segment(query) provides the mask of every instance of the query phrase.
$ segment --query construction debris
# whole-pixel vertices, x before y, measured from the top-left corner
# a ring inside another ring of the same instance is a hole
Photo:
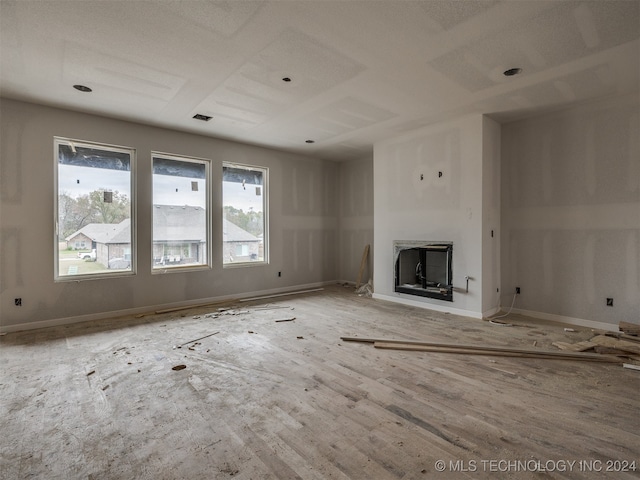
[[[236,300],[232,299],[228,299],[219,301],[201,304],[198,304],[180,307],[170,308],[149,312],[138,314],[133,317],[137,318],[141,318],[150,315],[160,314],[167,313],[175,312],[183,310],[193,309],[202,307],[206,307],[223,304],[231,303],[235,303]]]
[[[186,368],[186,365],[182,364],[178,365],[177,365],[173,367],[172,366],[172,370],[177,371],[182,370]]]
[[[636,336],[640,336],[640,325],[634,324],[628,322],[620,321],[619,324],[619,330],[625,333],[626,334]]]
[[[512,327],[513,325],[513,324],[497,321],[493,320],[489,320],[489,323],[493,325],[508,327]]]
[[[614,338],[602,335],[598,335],[591,339],[590,341],[602,346],[613,348],[638,355],[640,355],[640,345],[630,341]]]
[[[537,349],[526,349],[494,346],[455,344],[432,342],[363,338],[355,337],[339,337],[344,341],[371,343],[377,348],[442,353],[450,353],[503,356],[529,358],[576,360],[617,363],[622,363],[620,358],[613,356],[575,352],[544,351]]]
[[[565,350],[577,352],[592,350],[598,344],[588,341],[573,343],[559,342],[553,342],[552,345],[562,350]]]
[[[370,246],[371,245],[367,244],[364,249],[358,274],[356,284],[356,291],[360,288],[363,272],[364,274],[365,267],[366,267],[369,254]]]
[[[640,372],[640,365],[639,365],[624,363],[623,366],[625,368],[636,370],[639,370]]]
[[[299,291],[296,291],[284,293],[255,297],[240,299],[239,302],[247,302],[257,300],[277,297],[293,295],[300,294],[316,292],[325,290],[323,288],[317,288],[313,289]]]
[[[253,310],[262,310],[281,309],[289,309],[294,310],[294,308],[286,305],[281,306],[271,305],[264,305],[266,306],[261,306],[253,307]]]
[[[295,317],[291,317],[293,318],[287,318],[283,319],[275,320],[276,323],[284,322],[288,322],[293,321],[297,318]]]
[[[176,345],[172,348],[174,349],[183,347],[185,345],[196,342],[199,340],[221,333],[219,331],[214,333],[213,333],[184,343],[179,345]]]
[[[355,293],[359,295],[359,296],[363,296],[369,298],[371,298],[373,293],[373,289],[371,284],[371,280],[368,282],[355,290]]]

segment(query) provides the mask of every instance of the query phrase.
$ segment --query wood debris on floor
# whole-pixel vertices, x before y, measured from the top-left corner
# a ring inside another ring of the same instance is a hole
[[[501,328],[465,317],[359,297],[341,286],[327,287],[323,294],[311,293],[266,305],[264,301],[193,309],[123,321],[117,318],[0,336],[0,359],[5,375],[0,378],[0,401],[6,413],[0,417],[5,460],[0,478],[258,478],[414,480],[424,478],[496,480],[496,472],[461,472],[459,466],[487,459],[526,462],[560,458],[584,462],[629,461],[640,458],[640,425],[637,412],[638,369],[589,361],[541,361],[527,357],[462,355],[392,350],[343,342],[338,338],[364,332],[374,339],[409,339],[417,337],[459,347],[500,345],[523,350],[552,350],[555,355],[598,355],[596,351],[583,352],[555,349],[551,342],[579,343],[600,335],[631,342],[623,332],[595,332],[575,326],[577,332],[565,333],[562,326],[549,329],[524,316],[508,320],[517,328]],[[601,480],[602,472],[497,473],[498,477],[523,479],[556,478]],[[637,472],[616,472],[615,480],[637,478]],[[435,471],[441,460],[457,471]],[[191,340],[219,331],[217,335],[200,340]],[[297,321],[274,322],[295,316]],[[171,347],[189,341],[179,350]],[[528,354],[505,351],[505,355]]]
[[[422,352],[462,354],[471,355],[484,355],[510,357],[601,362],[624,364],[626,368],[632,368],[639,365],[624,363],[625,359],[640,362],[640,338],[624,333],[595,331],[596,335],[589,340],[573,343],[555,341],[551,344],[562,351],[544,350],[536,348],[519,348],[504,346],[483,345],[406,340],[366,338],[360,337],[339,337],[344,341],[351,342],[372,343],[374,348]],[[620,330],[633,333],[640,331],[640,327],[621,321]],[[564,332],[576,332],[577,330],[570,328],[564,328]]]
[[[439,353],[448,353],[474,355],[504,356],[511,357],[592,361],[619,363],[623,361],[615,356],[611,356],[578,352],[564,352],[494,346],[463,344],[454,344],[435,342],[428,342],[385,339],[374,339],[354,337],[341,337],[342,341],[369,343],[373,343],[375,348]]]

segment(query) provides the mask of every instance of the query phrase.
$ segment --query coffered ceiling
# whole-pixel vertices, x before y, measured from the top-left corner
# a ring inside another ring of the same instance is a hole
[[[0,96],[55,106],[336,160],[347,160],[369,154],[375,141],[467,113],[486,113],[503,122],[603,96],[638,91],[640,83],[640,0],[571,1],[567,0],[410,0],[292,0],[288,1],[104,0],[0,0]],[[509,68],[521,68],[520,75],[504,76]],[[208,122],[192,118],[196,114],[213,117]],[[75,90],[74,85],[91,87],[91,93]]]

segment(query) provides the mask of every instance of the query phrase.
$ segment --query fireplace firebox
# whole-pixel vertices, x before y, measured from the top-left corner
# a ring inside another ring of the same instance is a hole
[[[449,301],[453,301],[452,268],[452,260],[453,246],[452,242],[431,242],[397,241],[394,244],[395,274],[395,292]]]

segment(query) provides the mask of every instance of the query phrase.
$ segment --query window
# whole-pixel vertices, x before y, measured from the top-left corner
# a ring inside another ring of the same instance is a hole
[[[210,165],[208,160],[189,158],[172,155],[152,153],[153,163],[153,267],[155,271],[170,269],[201,267],[209,267],[209,216],[208,212],[209,184],[208,180]]]
[[[55,240],[55,280],[90,278],[102,276],[134,273],[133,243],[133,183],[132,170],[135,154],[132,148],[116,147],[55,137],[54,141],[56,191],[55,214],[57,218]]]
[[[264,168],[224,163],[223,168],[223,265],[262,263],[268,262],[267,235],[267,194],[266,190],[268,170]]]

